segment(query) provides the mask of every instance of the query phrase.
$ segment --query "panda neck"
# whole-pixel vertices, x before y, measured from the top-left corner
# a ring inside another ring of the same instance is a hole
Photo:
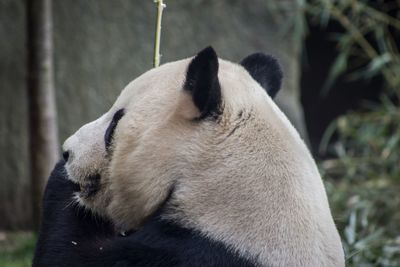
[[[307,253],[312,246],[316,251],[320,250],[322,240],[331,238],[319,233],[335,231],[323,185],[316,167],[312,159],[308,157],[306,148],[290,142],[286,139],[265,140],[265,136],[249,136],[245,138],[261,138],[242,145],[242,150],[238,151],[241,145],[234,141],[225,143],[224,148],[198,160],[178,181],[173,194],[169,203],[170,211],[163,216],[185,227],[198,230],[212,239],[221,241],[234,249],[243,256],[249,258],[258,258],[261,263],[271,262],[270,255],[276,253],[292,253],[296,255]],[[325,266],[324,262],[319,262],[318,257],[314,257],[309,266]],[[283,265],[296,265],[295,261],[300,260],[300,256],[287,261]],[[303,236],[297,242],[292,240],[292,236]],[[315,229],[323,229],[317,233]],[[281,259],[278,255],[276,261]]]

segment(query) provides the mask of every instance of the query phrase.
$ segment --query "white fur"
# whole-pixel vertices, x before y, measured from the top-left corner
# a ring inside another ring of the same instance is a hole
[[[97,172],[102,175],[100,192],[90,199],[79,199],[84,205],[112,219],[118,228],[126,229],[137,228],[164,202],[170,191],[174,187],[171,200],[172,208],[165,216],[184,226],[194,228],[214,240],[219,240],[245,257],[255,260],[264,266],[344,266],[344,257],[339,236],[332,218],[323,184],[314,161],[300,137],[288,120],[266,93],[241,66],[220,59],[219,78],[222,90],[224,112],[218,122],[207,120],[199,122],[193,121],[199,114],[188,93],[182,89],[190,58],[161,66],[144,74],[129,84],[123,91],[110,111],[95,121],[83,127],[65,142],[64,149],[71,151],[71,159],[67,164],[67,171],[74,181],[84,183],[88,174]],[[115,133],[111,159],[105,156],[103,135],[114,113],[121,108],[125,108],[126,113],[119,123]]]

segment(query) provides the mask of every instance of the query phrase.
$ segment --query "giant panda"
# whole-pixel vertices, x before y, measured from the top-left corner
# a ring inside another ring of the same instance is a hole
[[[239,64],[219,59],[213,48],[207,47],[194,57],[162,65],[147,72],[128,84],[109,111],[96,120],[85,125],[65,141],[62,161],[56,167],[49,180],[44,199],[43,220],[33,266],[344,266],[344,257],[340,239],[331,214],[323,184],[312,156],[294,128],[272,99],[281,87],[282,72],[278,63],[273,57],[260,53],[249,55]]]

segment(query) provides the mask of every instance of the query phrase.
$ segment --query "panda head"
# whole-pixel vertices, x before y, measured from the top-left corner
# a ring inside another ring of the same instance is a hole
[[[259,53],[248,56],[238,65],[218,58],[213,48],[209,47],[200,52],[194,58],[173,62],[151,70],[128,84],[109,111],[96,120],[85,125],[66,140],[63,146],[66,169],[71,180],[79,184],[81,189],[75,196],[79,203],[102,215],[109,217],[122,228],[135,228],[162,204],[181,179],[190,179],[187,172],[193,172],[190,176],[207,169],[216,164],[215,157],[235,135],[240,135],[242,129],[236,130],[246,124],[246,120],[254,120],[257,113],[263,113],[267,115],[272,103],[269,96],[274,97],[281,85],[282,74],[280,66],[273,57]],[[229,162],[229,155],[225,155],[225,160]]]

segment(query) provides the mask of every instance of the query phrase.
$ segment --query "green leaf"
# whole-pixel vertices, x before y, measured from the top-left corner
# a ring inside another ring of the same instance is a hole
[[[374,76],[380,73],[382,69],[387,63],[391,62],[392,58],[390,54],[389,53],[385,53],[375,58],[368,64],[366,71],[370,77]]]
[[[338,77],[346,71],[348,63],[348,55],[347,51],[343,51],[345,52],[340,53],[336,58],[330,69],[328,77],[325,83],[322,88],[321,93],[324,96],[326,96],[331,88]]]

